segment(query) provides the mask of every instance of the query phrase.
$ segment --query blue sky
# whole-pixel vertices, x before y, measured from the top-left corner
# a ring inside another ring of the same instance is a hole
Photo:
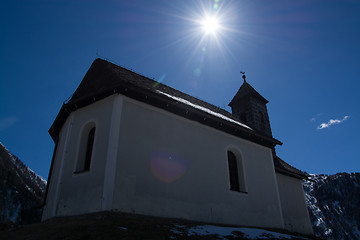
[[[74,92],[96,56],[102,56],[117,64],[154,79],[161,79],[163,83],[230,111],[228,104],[242,83],[240,71],[246,72],[248,82],[269,101],[268,108],[273,135],[285,144],[277,148],[278,155],[293,166],[310,173],[329,173],[360,171],[360,129],[359,125],[360,111],[359,77],[360,63],[360,2],[356,0],[307,0],[299,1],[277,0],[240,0],[236,1],[214,0],[205,1],[167,0],[98,1],[88,0],[1,0],[0,8],[0,141],[13,153],[44,178],[48,175],[54,144],[47,132],[63,103]],[[199,23],[206,13],[217,16],[221,27],[216,34],[205,34]]]

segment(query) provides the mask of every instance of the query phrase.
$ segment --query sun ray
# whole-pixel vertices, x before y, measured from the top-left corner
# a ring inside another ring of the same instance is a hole
[[[233,52],[229,47],[230,43],[236,42],[237,45],[249,38],[249,32],[239,26],[239,19],[241,17],[231,3],[221,0],[210,0],[208,1],[195,1],[190,4],[183,3],[176,7],[173,11],[159,12],[159,14],[167,15],[171,21],[169,24],[179,29],[176,33],[176,38],[173,34],[173,40],[162,46],[161,50],[172,49],[177,45],[178,51],[188,56],[183,64],[188,67],[190,63],[194,69],[202,66],[206,61],[218,59],[234,62],[239,61],[239,56],[235,56]],[[159,50],[159,46],[151,52],[155,55]],[[244,40],[240,36],[248,36]],[[201,64],[199,59],[202,59]]]
[[[206,34],[212,34],[216,35],[218,30],[219,30],[221,26],[220,27],[219,21],[216,17],[212,16],[206,16],[202,21],[201,23],[202,27]]]

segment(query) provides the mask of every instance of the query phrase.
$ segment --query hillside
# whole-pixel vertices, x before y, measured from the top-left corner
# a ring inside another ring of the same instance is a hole
[[[39,176],[21,162],[17,157],[12,154],[0,143],[0,223],[7,223],[26,224],[40,221],[42,212],[41,207],[43,201],[46,185],[46,181]]]
[[[129,240],[145,239],[150,240],[168,239],[189,240],[205,239],[209,240],[218,239],[226,239],[230,240],[241,239],[270,239],[308,240],[311,239],[320,240],[319,238],[293,234],[284,231],[278,232],[270,229],[266,229],[213,225],[177,219],[171,219],[113,212],[102,212],[100,213],[90,214],[81,216],[57,218],[44,222],[18,227],[9,231],[0,231],[0,239],[23,240],[25,235],[27,240],[85,240],[93,240],[97,239],[116,240],[124,239]]]
[[[333,175],[310,175],[311,181],[304,182],[304,188],[306,196],[306,200],[308,207],[314,231],[316,235],[334,239],[351,240],[360,239],[360,173],[340,173]]]

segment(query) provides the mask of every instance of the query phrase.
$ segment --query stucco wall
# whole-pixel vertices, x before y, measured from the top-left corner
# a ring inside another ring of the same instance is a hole
[[[281,195],[285,200],[289,185],[280,177],[275,175],[271,149],[241,139],[170,113],[119,95],[114,95],[71,113],[61,130],[57,153],[55,157],[52,178],[49,188],[48,199],[44,211],[43,220],[54,216],[73,215],[104,210],[113,210],[166,217],[172,217],[211,222],[266,227],[284,228],[277,181],[281,182]],[[74,174],[81,130],[90,121],[95,121],[96,129],[92,163],[90,172]],[[227,155],[228,149],[235,153],[244,171],[245,187],[246,193],[230,191]]]
[[[283,215],[284,223],[286,229],[291,231],[298,232],[306,234],[313,234],[313,232],[308,212],[301,180],[294,178],[278,173],[276,173],[279,187],[280,198],[281,202]]]
[[[107,155],[110,123],[112,114],[112,107],[115,96],[112,96],[71,113],[61,130],[58,147],[54,161],[54,165],[48,196],[43,215],[43,220],[56,216],[73,215],[103,210],[101,207],[102,201],[104,180],[105,166]],[[81,131],[89,122],[95,123],[96,129],[90,171],[81,173],[75,173],[80,141]]]
[[[66,138],[70,134],[68,134],[71,129],[71,125],[73,125],[69,123],[73,121],[71,117],[66,120],[59,134],[59,142],[54,150],[53,165],[51,176],[51,181],[48,180],[48,187],[47,185],[48,190],[46,202],[43,211],[42,221],[50,218],[56,216],[56,201],[58,193],[58,184],[60,175],[60,170],[62,166],[62,159],[64,155],[65,143],[67,142]]]
[[[113,203],[113,210],[167,217],[176,217],[211,222],[257,226],[282,228],[283,224],[278,192],[272,159],[272,153],[269,149],[235,137],[167,112],[124,97],[119,136],[119,143]],[[246,193],[230,191],[227,157],[227,150],[231,150],[242,158],[245,175]]]

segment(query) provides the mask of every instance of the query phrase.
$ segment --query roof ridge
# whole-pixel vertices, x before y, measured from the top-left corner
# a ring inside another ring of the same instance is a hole
[[[98,59],[111,64],[115,66],[117,68],[121,68],[134,74],[142,78],[153,81],[154,83],[158,83],[158,85],[153,87],[155,88],[153,89],[158,89],[160,85],[160,87],[167,88],[173,91],[177,94],[178,97],[182,97],[182,99],[184,95],[187,97],[201,102],[202,104],[211,106],[214,110],[216,109],[218,113],[226,114],[228,118],[229,117],[233,118],[233,119],[241,122],[241,120],[232,115],[230,112],[225,109],[224,109],[206,101],[197,97],[195,97],[191,95],[176,89],[166,84],[160,82],[154,79],[152,79],[148,77],[133,71],[133,70],[116,64],[107,60],[99,58]],[[165,92],[169,93],[168,91]],[[189,99],[184,99],[187,100]]]

